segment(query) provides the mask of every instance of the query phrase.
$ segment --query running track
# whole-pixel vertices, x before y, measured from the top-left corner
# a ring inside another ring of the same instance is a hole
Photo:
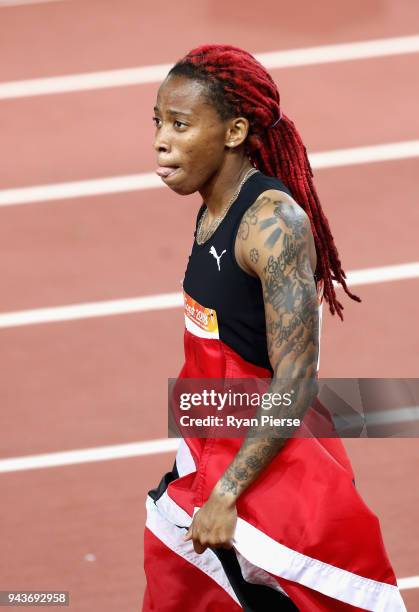
[[[165,442],[166,379],[178,373],[182,358],[182,314],[178,299],[198,198],[181,199],[153,183],[152,108],[161,64],[170,64],[190,48],[205,41],[230,42],[258,53],[293,51],[276,59],[272,72],[281,89],[283,108],[296,121],[317,168],[316,181],[347,271],[355,272],[353,289],[363,297],[362,306],[344,299],[346,320],[343,325],[326,314],[323,326],[321,373],[324,377],[416,377],[419,334],[417,327],[418,265],[396,272],[392,265],[418,263],[418,148],[417,93],[419,4],[413,0],[340,3],[316,2],[316,14],[308,1],[281,3],[265,0],[254,5],[215,0],[203,3],[180,0],[174,5],[134,2],[64,0],[29,3],[0,2],[0,131],[2,138],[0,189],[1,365],[0,369],[1,437],[0,465],[2,550],[0,562],[0,589],[59,589],[71,591],[71,609],[80,612],[132,612],[139,609],[144,583],[142,568],[142,538],[145,493],[173,463],[173,441]],[[357,484],[370,507],[378,514],[408,610],[419,610],[418,507],[417,465],[419,444],[415,439],[346,440],[357,475]],[[147,74],[136,71],[131,85],[121,85],[122,69],[151,67]],[[374,41],[378,44],[342,47],[342,43]],[[71,75],[65,84],[55,78]],[[306,47],[323,47],[308,54]],[[154,296],[146,302],[134,298]]]

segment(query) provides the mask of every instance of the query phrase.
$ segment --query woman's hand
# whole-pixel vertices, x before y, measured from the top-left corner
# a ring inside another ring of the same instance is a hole
[[[233,545],[233,540],[237,519],[237,513],[235,499],[229,496],[224,495],[218,491],[216,486],[207,501],[198,512],[194,515],[192,523],[185,537],[185,541],[192,540],[195,552],[201,554],[209,547],[232,549]]]

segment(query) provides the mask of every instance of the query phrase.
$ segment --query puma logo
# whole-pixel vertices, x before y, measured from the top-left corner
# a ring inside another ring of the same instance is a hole
[[[227,250],[223,250],[219,257],[214,246],[211,246],[209,253],[212,254],[217,261],[218,269],[220,272],[220,262],[221,258],[226,251]]]

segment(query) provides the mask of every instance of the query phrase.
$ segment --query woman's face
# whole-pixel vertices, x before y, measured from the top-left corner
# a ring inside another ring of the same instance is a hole
[[[191,194],[205,186],[221,166],[227,151],[226,144],[229,133],[228,122],[223,122],[214,108],[208,101],[204,93],[204,85],[198,81],[178,76],[169,76],[163,83],[158,92],[154,119],[156,126],[154,145],[157,155],[158,167],[156,171],[165,183],[175,192],[182,195]]]

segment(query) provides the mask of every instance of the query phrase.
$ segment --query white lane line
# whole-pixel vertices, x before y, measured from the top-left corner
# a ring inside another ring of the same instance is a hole
[[[356,270],[348,272],[347,277],[348,285],[353,286],[358,286],[378,283],[395,281],[411,279],[419,277],[419,262],[413,262],[409,263]],[[335,281],[333,285],[340,287],[340,285],[337,285]]]
[[[396,142],[377,145],[359,147],[314,153],[309,156],[310,162],[314,169],[322,169],[375,162],[392,161],[411,158],[419,156],[419,140],[411,140],[413,141]]]
[[[172,439],[161,439],[116,445],[97,447],[50,453],[8,458],[0,460],[0,473],[6,473],[53,467],[73,465],[117,459],[123,459],[133,457],[144,456],[176,451],[179,444],[179,439],[174,438]]]
[[[113,70],[74,74],[62,76],[6,82],[0,83],[0,99],[34,96],[126,86],[137,85],[159,82],[164,79],[173,64],[161,64]],[[357,42],[292,49],[261,53],[256,53],[255,57],[269,70],[301,66],[384,57],[419,52],[419,35],[377,39]]]
[[[159,310],[179,307],[183,305],[183,298],[181,292],[165,294],[153,295],[143,297],[77,304],[64,306],[37,309],[5,313],[0,314],[0,328],[5,328],[26,325],[83,319],[89,318]]]
[[[167,187],[155,173],[138,174],[50,184],[0,190],[0,206],[7,206],[85,197],[117,193],[121,193]],[[408,141],[319,152],[308,155],[313,169],[323,169],[370,163],[414,158],[419,156],[419,140]]]
[[[46,3],[61,2],[65,0],[0,0],[0,8],[5,7],[9,7],[25,5],[43,4]]]
[[[370,409],[364,412],[356,410],[342,414],[332,414],[332,417],[335,422],[342,437],[345,437],[345,431],[364,422],[368,427],[390,425],[395,425],[409,423],[416,424],[419,420],[419,406],[402,406],[393,409],[378,411],[374,411]]]
[[[117,193],[121,193],[158,188],[165,186],[161,179],[154,173],[142,173],[144,174],[129,175],[60,183],[42,185],[20,188],[0,190],[0,206],[4,206],[56,200],[69,199],[80,197],[89,197],[93,196]]]
[[[20,311],[8,312],[0,314],[0,328],[8,328],[28,325],[66,321],[98,317],[151,311],[181,307],[183,306],[183,299],[181,291],[175,293],[159,294],[142,297],[87,303],[83,303],[54,307]],[[411,279],[419,277],[419,262],[410,263],[351,271],[347,272],[347,283],[351,288],[362,285]],[[336,287],[341,287],[334,282]]]
[[[419,575],[415,576],[414,576],[397,579],[398,586],[400,590],[405,590],[410,589],[419,588]]]

